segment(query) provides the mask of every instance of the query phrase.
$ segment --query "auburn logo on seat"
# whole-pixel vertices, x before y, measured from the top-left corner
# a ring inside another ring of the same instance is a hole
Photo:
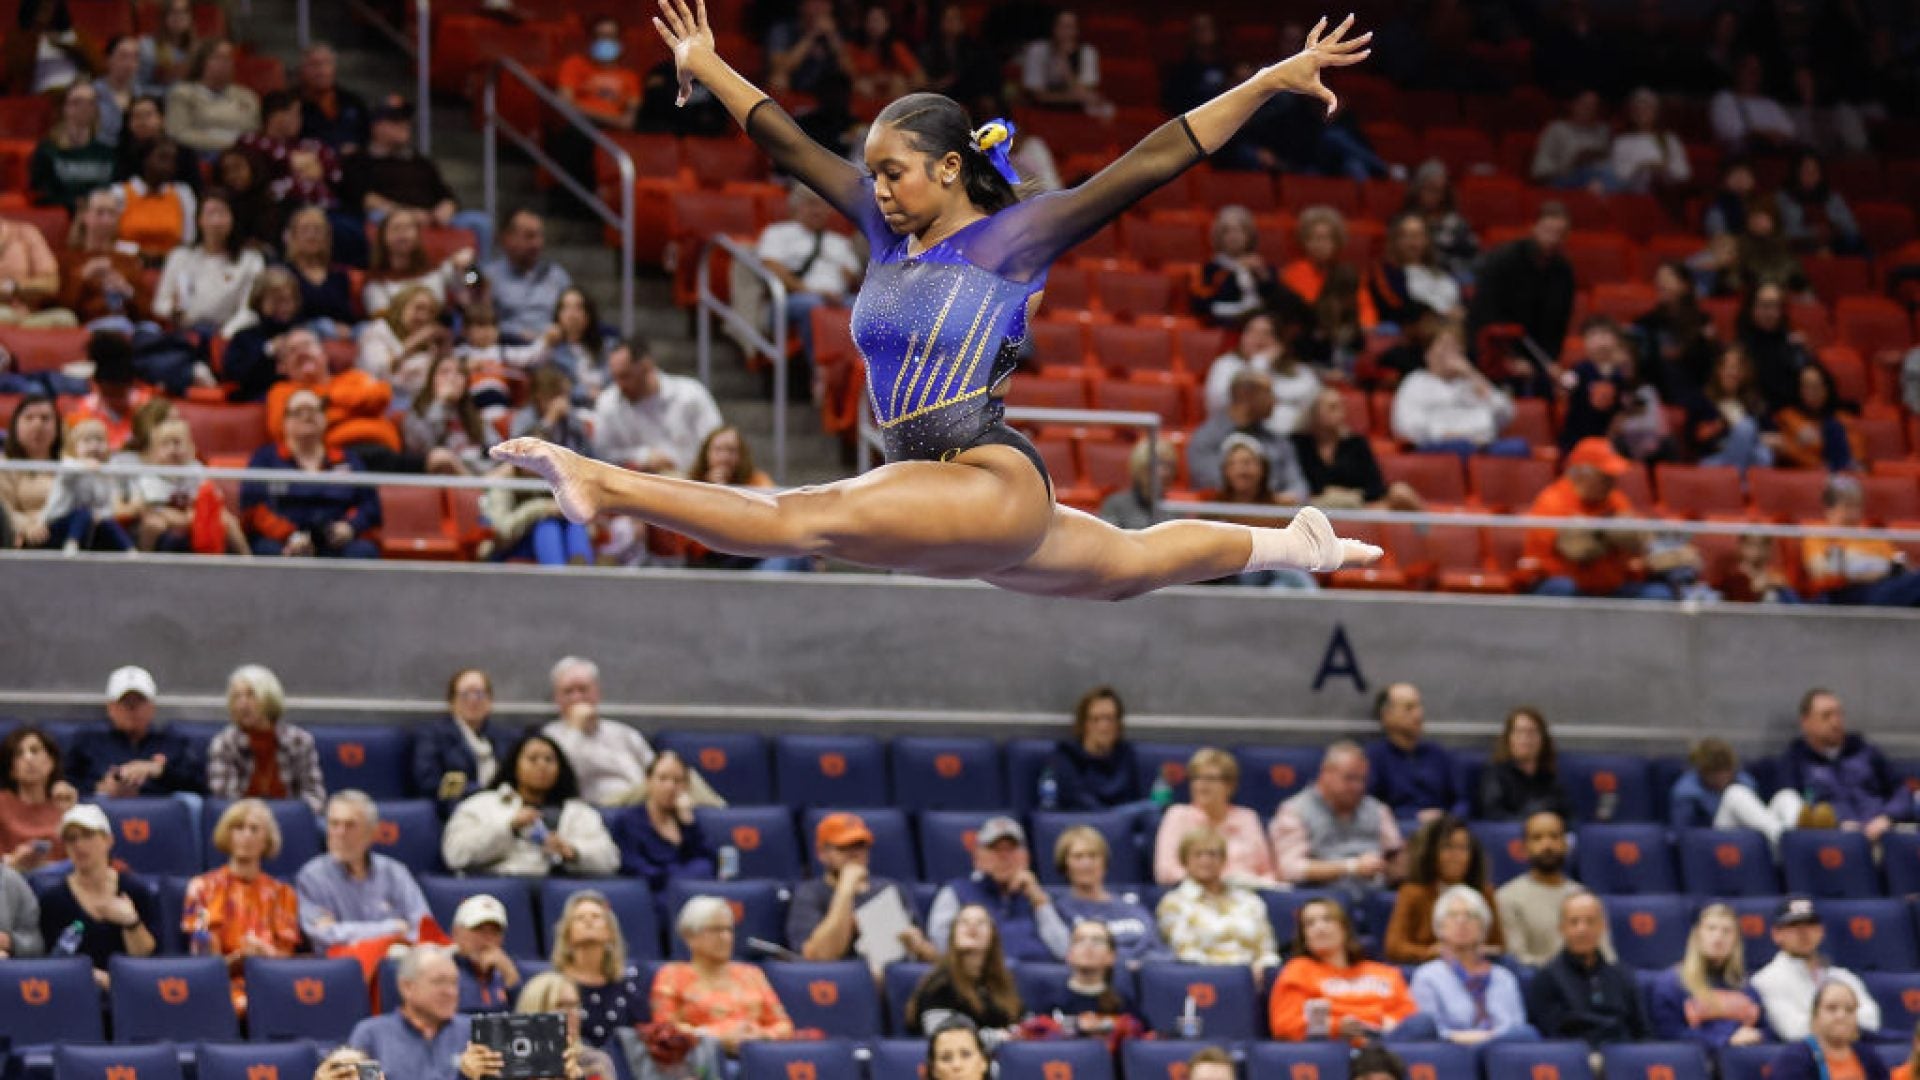
[[[1073,1080],[1074,1072],[1071,1062],[1051,1060],[1044,1063],[1042,1070],[1042,1080]]]
[[[968,829],[963,832],[961,836],[961,841],[964,849],[970,853],[974,852],[977,845],[977,829]]]
[[[1846,860],[1844,852],[1837,847],[1827,846],[1818,849],[1818,861],[1823,868],[1829,870],[1838,870],[1844,865]]]
[[[1618,792],[1618,778],[1614,772],[1603,770],[1594,772],[1591,778],[1593,790],[1599,794],[1612,794]]]
[[[1524,840],[1518,836],[1509,840],[1507,847],[1507,853],[1512,861],[1523,863],[1527,861],[1527,855]]]
[[[1620,865],[1630,867],[1635,865],[1641,860],[1641,851],[1637,842],[1629,840],[1623,840],[1615,843],[1613,851],[1614,858]]]
[[[247,1070],[247,1080],[279,1080],[278,1066],[270,1063],[251,1064]]]
[[[1437,1080],[1437,1072],[1434,1065],[1428,1062],[1418,1062],[1410,1065],[1408,1072],[1409,1080]]]
[[[107,1067],[104,1071],[104,1080],[138,1080],[137,1068],[125,1065]]]
[[[837,1004],[839,997],[839,991],[838,984],[830,980],[814,980],[809,983],[808,992],[810,1000],[816,1005],[823,1007],[829,1007]]]
[[[1289,1080],[1320,1080],[1320,1073],[1316,1064],[1309,1062],[1296,1062],[1291,1065],[1289,1072]]]
[[[50,1000],[51,992],[50,984],[47,980],[30,978],[22,980],[19,984],[19,989],[23,1002],[30,1006],[37,1006],[46,1004]]]
[[[190,995],[190,985],[185,979],[177,977],[166,977],[158,980],[156,986],[160,998],[166,1003],[177,1005],[186,1002]]]
[[[126,818],[122,820],[120,828],[122,839],[129,843],[140,844],[147,842],[151,836],[151,829],[149,821],[143,818]]]
[[[1646,1071],[1646,1080],[1674,1080],[1675,1075],[1672,1067],[1666,1064],[1651,1064]]]
[[[1555,1064],[1542,1062],[1534,1065],[1531,1071],[1531,1080],[1560,1080],[1560,1071]]]
[[[732,830],[730,835],[735,846],[741,850],[746,851],[757,850],[761,844],[761,833],[757,827],[750,825],[737,825]]]
[[[1169,1064],[1167,1072],[1168,1080],[1188,1080],[1190,1073],[1189,1064],[1181,1060]]]
[[[304,1005],[317,1005],[324,1002],[326,994],[326,988],[323,980],[316,978],[301,978],[294,981],[293,988],[296,999]]]
[[[823,753],[818,760],[818,764],[823,775],[830,778],[838,778],[844,776],[846,772],[846,760],[843,754],[837,753]]]
[[[801,1060],[787,1062],[785,1071],[787,1080],[817,1080],[817,1070],[814,1062]]]
[[[1865,916],[1855,916],[1849,920],[1849,931],[1853,938],[1863,941],[1870,940],[1875,936],[1876,928],[1873,918]]]
[[[1272,765],[1269,770],[1270,781],[1277,787],[1289,787],[1295,784],[1297,777],[1296,770],[1290,765],[1281,763]]]
[[[698,762],[701,768],[713,772],[724,770],[727,766],[728,760],[726,752],[722,749],[714,747],[707,747],[700,750],[697,756]]]
[[[736,925],[740,924],[745,918],[745,908],[742,901],[735,899],[729,899],[727,902]]]
[[[1716,860],[1722,867],[1730,869],[1739,867],[1743,861],[1743,855],[1739,846],[1735,844],[1721,844],[1716,846],[1715,853]]]
[[[1629,928],[1634,935],[1644,937],[1652,935],[1658,928],[1658,920],[1652,913],[1643,911],[1632,912],[1629,918]]]
[[[1905,989],[1901,995],[1902,1006],[1910,1013],[1920,1013],[1920,989]]]
[[[963,762],[959,755],[953,754],[941,754],[935,757],[934,765],[936,773],[941,777],[947,779],[953,779],[959,776],[963,770]]]
[[[1767,926],[1762,916],[1756,913],[1748,913],[1740,916],[1739,925],[1743,937],[1752,938],[1758,938],[1767,932]]]
[[[398,842],[401,834],[398,824],[389,820],[382,820],[375,825],[375,843],[381,845],[390,846]]]
[[[364,765],[366,760],[366,752],[363,744],[355,742],[339,743],[336,753],[339,761],[342,765],[351,768],[358,768]]]
[[[1160,773],[1170,784],[1177,785],[1186,781],[1186,767],[1183,762],[1175,761],[1168,761],[1161,764]]]

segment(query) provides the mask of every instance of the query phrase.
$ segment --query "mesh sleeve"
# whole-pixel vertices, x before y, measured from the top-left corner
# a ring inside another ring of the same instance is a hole
[[[770,98],[764,98],[751,109],[743,126],[749,137],[784,171],[812,190],[866,233],[870,240],[889,231],[875,201],[872,182],[865,172],[808,137],[788,113]]]

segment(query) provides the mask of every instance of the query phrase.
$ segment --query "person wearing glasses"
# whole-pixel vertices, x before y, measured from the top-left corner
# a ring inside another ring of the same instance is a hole
[[[1272,850],[1258,815],[1252,809],[1232,804],[1239,777],[1238,761],[1228,752],[1207,746],[1196,752],[1188,762],[1186,772],[1190,790],[1189,803],[1170,806],[1162,818],[1156,838],[1154,865],[1155,882],[1162,885],[1177,885],[1188,876],[1181,853],[1182,841],[1195,829],[1208,828],[1225,838],[1227,847],[1224,875],[1232,883],[1252,887],[1272,887],[1278,884]]]
[[[490,676],[483,669],[458,670],[449,682],[447,695],[448,715],[418,734],[413,748],[412,775],[416,793],[435,799],[441,817],[448,817],[461,800],[496,783],[512,741],[502,726],[491,722],[493,688]]]

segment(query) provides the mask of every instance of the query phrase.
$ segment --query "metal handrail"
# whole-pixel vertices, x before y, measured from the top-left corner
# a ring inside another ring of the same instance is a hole
[[[698,376],[703,384],[711,387],[712,321],[716,316],[757,352],[767,355],[773,367],[773,479],[785,483],[787,460],[788,357],[787,353],[788,331],[786,314],[787,288],[752,249],[723,234],[710,237],[701,245],[696,266],[697,300],[696,311]],[[769,291],[770,336],[746,319],[732,304],[721,301],[711,285],[712,257],[715,248],[728,252],[734,263],[751,272]]]
[[[1005,409],[1005,419],[1017,422],[1107,426],[1145,429],[1149,439],[1148,476],[1158,477],[1160,431],[1165,421],[1159,414],[1146,411],[1102,410],[1011,406]],[[873,452],[878,451],[884,454],[884,442],[873,423],[870,410],[862,408],[860,412],[860,428],[857,443],[857,469],[863,473],[873,467]],[[1156,482],[1150,496],[1150,511],[1164,499]]]
[[[402,30],[390,23],[384,15],[364,0],[346,0],[346,5],[357,17],[380,33],[404,52],[412,54],[415,60],[416,78],[415,106],[417,130],[416,140],[418,152],[430,155],[432,146],[430,76],[431,54],[431,0],[415,0],[416,32],[412,39]],[[296,0],[296,37],[298,46],[303,52],[311,43],[312,0]]]
[[[550,174],[602,220],[619,231],[620,239],[620,323],[622,336],[632,336],[635,326],[635,186],[637,172],[633,157],[592,122],[515,60],[497,57],[488,68],[484,85],[483,182],[485,211],[489,219],[498,221],[498,138],[503,135]],[[569,171],[547,154],[537,140],[506,123],[497,110],[499,73],[505,72],[601,149],[609,153],[619,169],[621,190],[620,209],[617,215],[605,201],[577,181]]]

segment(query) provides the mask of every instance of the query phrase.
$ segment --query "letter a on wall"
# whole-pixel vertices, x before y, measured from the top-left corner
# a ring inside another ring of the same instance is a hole
[[[1312,686],[1313,692],[1320,692],[1329,679],[1338,677],[1351,680],[1357,693],[1364,694],[1368,692],[1368,685],[1361,670],[1357,656],[1350,643],[1343,625],[1336,623],[1331,637],[1326,647]]]

